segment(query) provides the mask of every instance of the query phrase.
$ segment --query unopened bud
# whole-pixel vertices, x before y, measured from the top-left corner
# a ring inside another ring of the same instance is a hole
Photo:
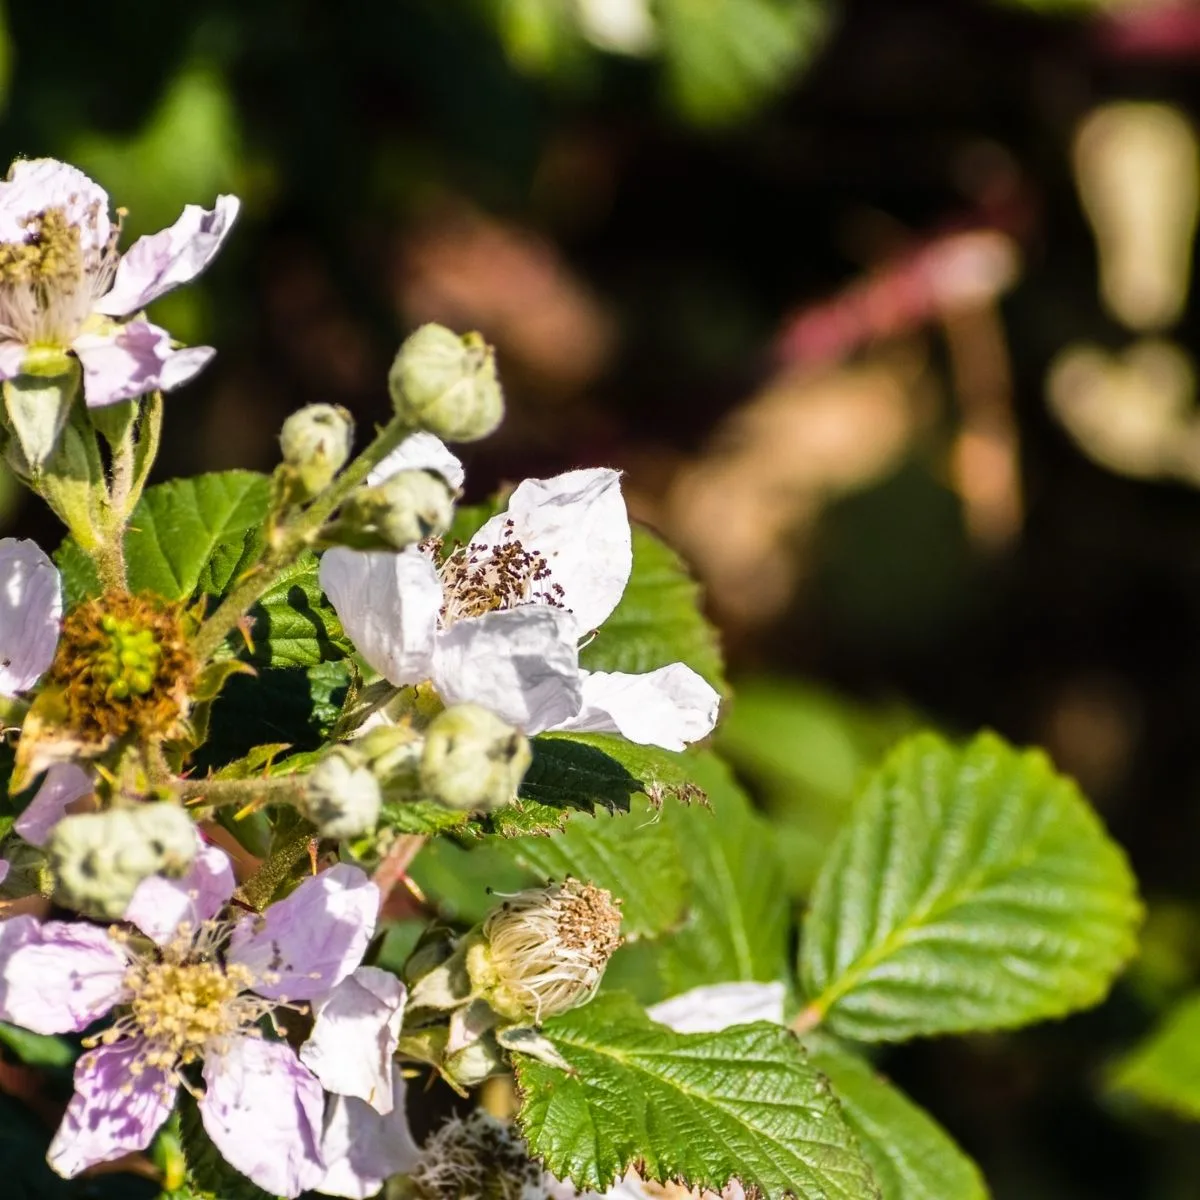
[[[446,807],[462,811],[492,811],[513,801],[532,757],[528,738],[479,705],[469,704],[454,705],[436,716],[427,729],[420,770],[420,783],[424,794]]]
[[[303,491],[310,496],[324,489],[348,460],[352,446],[354,427],[350,414],[342,407],[326,404],[314,404],[301,409],[288,417],[281,430],[280,441],[284,463],[291,468]]]
[[[175,877],[184,873],[196,853],[198,842],[193,822],[182,808],[172,803],[152,803],[134,808],[65,816],[55,827],[46,850],[56,879],[56,897],[66,905],[87,914],[110,919],[121,918],[139,882],[156,873]]]
[[[445,532],[453,517],[454,492],[440,475],[422,470],[402,470],[380,483],[359,489],[344,508],[338,529],[341,542],[356,548],[389,548],[399,550]]]
[[[306,779],[305,796],[302,807],[306,816],[315,824],[320,835],[329,838],[353,838],[371,833],[377,825],[382,801],[380,786],[372,772],[365,765],[360,765],[350,753],[336,749],[318,763]]]
[[[389,387],[397,414],[415,428],[424,429],[447,441],[472,441],[488,436],[499,424],[503,415],[503,393],[495,370],[494,353],[477,332],[459,336],[441,325],[427,324],[418,329],[403,342],[389,373]]]
[[[467,951],[467,968],[475,994],[481,996],[498,1014],[509,1020],[538,1022],[586,1003],[596,992],[610,957],[620,944],[620,911],[609,891],[568,878],[564,883],[521,892],[507,899],[488,915]]]

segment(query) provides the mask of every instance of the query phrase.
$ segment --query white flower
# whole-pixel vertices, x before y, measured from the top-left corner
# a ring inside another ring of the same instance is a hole
[[[365,660],[396,687],[431,680],[445,704],[476,703],[529,735],[555,729],[618,733],[632,741],[676,750],[708,734],[716,723],[718,693],[690,668],[678,662],[644,674],[589,672],[579,667],[579,640],[600,627],[620,601],[632,569],[631,532],[616,470],[573,470],[546,480],[526,480],[512,493],[507,510],[486,522],[469,542],[438,564],[430,548],[411,547],[399,553],[331,550],[323,557],[320,579],[346,630]],[[423,433],[409,439],[375,471],[376,480],[395,470],[417,467],[439,471],[455,489],[462,483],[462,466],[436,438]]]

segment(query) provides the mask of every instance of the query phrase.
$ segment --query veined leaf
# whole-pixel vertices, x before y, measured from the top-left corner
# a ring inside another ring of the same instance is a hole
[[[840,1102],[845,1119],[854,1132],[863,1155],[871,1167],[884,1200],[987,1200],[989,1192],[977,1167],[932,1117],[875,1071],[868,1063],[834,1044],[831,1038],[807,1044],[810,1061],[829,1079]]]
[[[337,615],[325,597],[318,580],[318,561],[311,552],[305,552],[280,577],[251,610],[253,650],[248,659],[256,665],[277,668],[307,667],[345,657],[350,649]]]
[[[1012,1027],[1062,1014],[1098,1002],[1134,949],[1140,906],[1125,858],[1071,780],[1056,774],[1043,753],[1017,751],[992,734],[983,734],[960,749],[929,733],[904,742],[875,774],[821,871],[805,925],[801,957],[801,979],[810,1004],[803,1021],[824,1022],[840,1036],[866,1041],[898,1040],[918,1035]]]
[[[573,1069],[571,1074],[518,1054],[513,1057],[523,1100],[519,1119],[533,1152],[559,1177],[569,1177],[581,1188],[604,1189],[638,1161],[647,1177],[660,1181],[683,1178],[691,1185],[719,1191],[733,1177],[770,1200],[790,1195],[798,1200],[867,1200],[880,1195],[827,1082],[806,1059],[796,1039],[785,1029],[763,1022],[714,1033],[682,1035],[650,1021],[628,996],[610,994],[544,1025],[541,1031]]]
[[[1130,1093],[1146,1103],[1168,1110],[1189,1119],[1200,1121],[1200,991],[1186,998],[1167,1017],[1162,1026],[1116,1066],[1110,1075],[1110,1087],[1117,1092]]]

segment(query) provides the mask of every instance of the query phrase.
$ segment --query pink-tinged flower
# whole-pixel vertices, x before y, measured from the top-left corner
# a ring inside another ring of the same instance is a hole
[[[0,925],[0,1018],[44,1034],[80,1031],[112,1011],[116,1019],[79,1060],[75,1074],[76,1091],[47,1155],[52,1167],[66,1177],[147,1145],[173,1108],[178,1085],[199,1093],[198,1069],[204,1084],[197,1101],[206,1132],[229,1163],[269,1193],[290,1197],[319,1184],[327,1172],[321,1149],[327,1087],[345,1083],[319,1053],[309,1053],[310,1068],[287,1043],[264,1036],[263,1022],[278,1008],[312,1000],[340,1026],[342,1038],[363,1037],[369,1044],[350,1083],[390,1106],[395,1092],[390,1059],[404,998],[398,980],[389,986],[359,964],[374,930],[379,890],[355,867],[341,864],[307,880],[264,914],[219,919],[234,890],[228,857],[213,846],[199,851],[187,877],[176,882],[155,876],[141,883],[125,915],[150,940],[148,945],[129,931],[18,916]],[[351,979],[379,1000],[377,1006],[335,999]]]
[[[60,574],[50,559],[32,540],[0,538],[0,697],[13,698],[33,687],[53,662],[60,632],[63,607]]]
[[[513,491],[506,511],[488,520],[468,543],[438,563],[429,547],[411,547],[398,553],[331,549],[322,559],[320,579],[347,632],[366,661],[396,687],[430,679],[446,704],[476,703],[529,735],[553,729],[619,733],[632,741],[678,750],[712,731],[720,697],[693,669],[677,662],[643,674],[590,672],[579,666],[579,641],[603,624],[619,603],[632,569],[631,531],[617,471],[604,469],[573,470],[547,480],[526,480]],[[461,464],[429,433],[411,437],[376,473],[417,467],[437,471],[455,488],[462,482]]]
[[[85,403],[94,408],[158,390],[169,390],[190,380],[216,353],[209,347],[175,348],[168,332],[137,315],[148,303],[200,274],[217,253],[239,210],[238,199],[219,195],[211,212],[189,204],[172,227],[137,240],[122,257],[116,246],[121,228],[110,220],[108,194],[78,169],[52,159],[15,160],[0,187],[0,379],[10,380],[26,372],[32,358],[44,367],[48,354],[72,353],[82,365]]]

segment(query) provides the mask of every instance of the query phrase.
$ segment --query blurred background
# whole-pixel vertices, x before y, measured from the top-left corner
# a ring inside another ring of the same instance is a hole
[[[170,397],[160,476],[238,466],[271,469],[283,416],[317,400],[347,405],[365,429],[386,413],[385,371],[402,335],[427,319],[479,330],[497,346],[510,404],[507,424],[468,456],[475,500],[505,481],[595,463],[623,467],[631,510],[681,549],[704,584],[738,690],[720,744],[780,830],[799,906],[863,770],[918,720],[961,734],[987,724],[1018,742],[1040,742],[1082,785],[1129,851],[1152,906],[1143,958],[1100,1011],[1022,1034],[919,1044],[890,1054],[883,1067],[941,1120],[979,1162],[1000,1199],[1200,1197],[1200,1129],[1138,1108],[1105,1087],[1106,1070],[1200,974],[1200,421],[1193,401],[1200,340],[1190,279],[1198,199],[1200,4],[1031,0],[218,0],[10,3],[0,24],[0,147],[7,156],[61,156],[89,171],[128,212],[128,235],[154,231],[224,190],[245,200],[236,234],[204,280],[161,301],[150,314],[184,341],[217,345],[220,355],[199,382]],[[42,513],[7,486],[3,532],[58,537]]]

